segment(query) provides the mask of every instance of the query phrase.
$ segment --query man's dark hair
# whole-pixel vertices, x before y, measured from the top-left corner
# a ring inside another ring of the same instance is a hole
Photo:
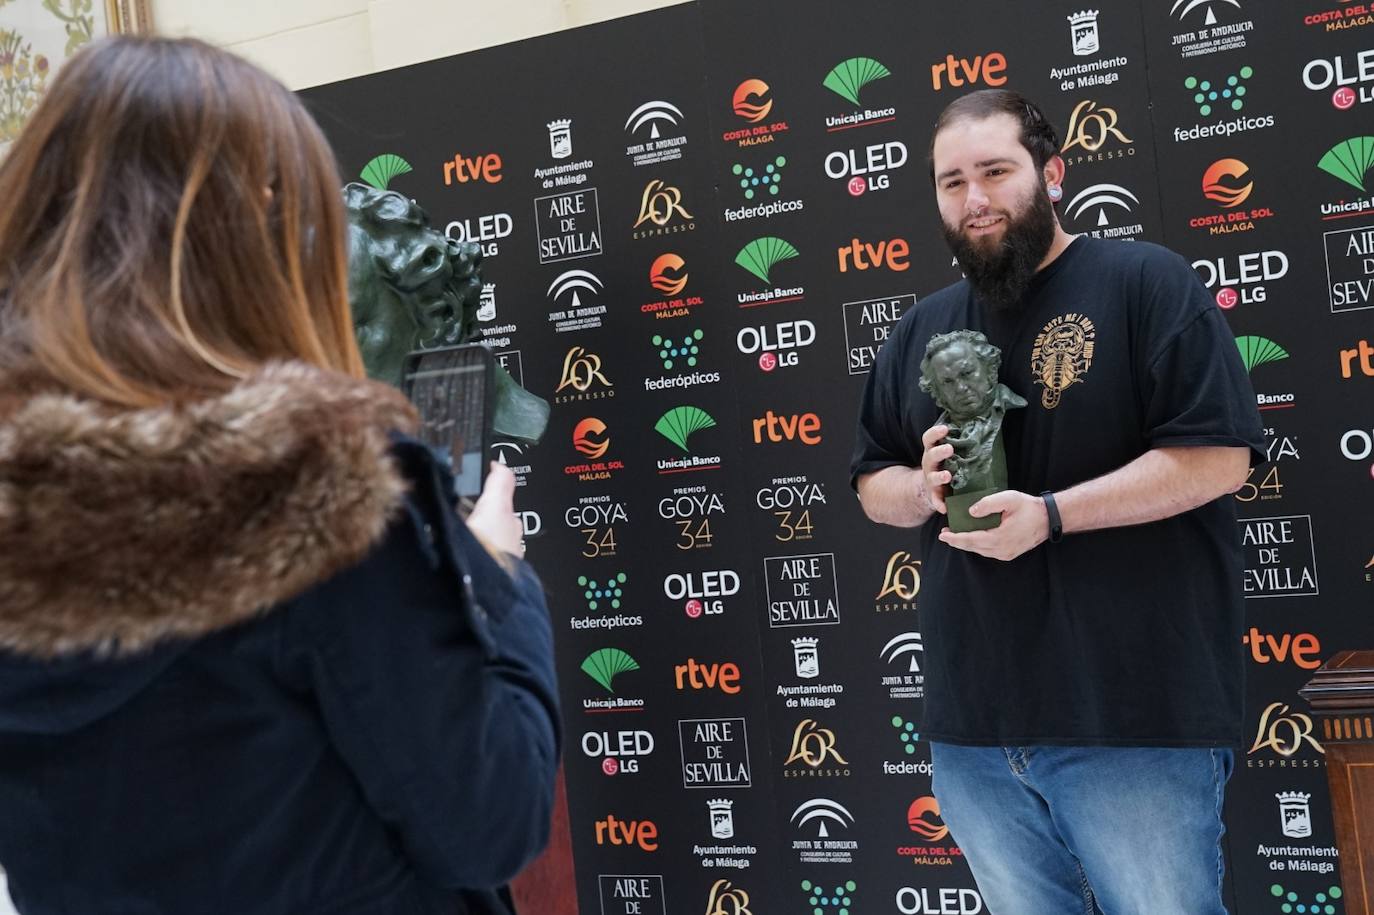
[[[1029,152],[1036,170],[1040,169],[1059,152],[1059,138],[1057,132],[1038,106],[1019,93],[1009,89],[985,89],[966,94],[954,100],[940,113],[931,136],[928,163],[932,184],[935,178],[933,151],[936,136],[945,128],[961,120],[979,120],[1002,114],[1010,115],[1020,123],[1020,143]]]

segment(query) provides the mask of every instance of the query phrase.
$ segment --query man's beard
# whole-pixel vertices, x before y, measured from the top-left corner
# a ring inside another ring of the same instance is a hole
[[[994,212],[989,215],[1005,215],[1006,221],[1000,242],[970,239],[962,227],[953,229],[941,219],[945,239],[975,292],[995,309],[1009,309],[1017,306],[1054,240],[1056,224],[1053,209],[1042,181],[1017,208],[1018,215]]]

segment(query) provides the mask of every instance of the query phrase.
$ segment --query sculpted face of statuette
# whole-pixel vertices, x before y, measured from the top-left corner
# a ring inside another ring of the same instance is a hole
[[[954,447],[954,453],[944,464],[952,476],[951,486],[952,496],[947,500],[951,529],[978,529],[964,526],[992,519],[991,527],[1001,520],[998,515],[985,519],[969,519],[966,508],[978,499],[1007,487],[1007,476],[1001,438],[1002,421],[1007,410],[1025,407],[1027,402],[998,381],[1001,353],[981,332],[962,330],[931,337],[921,363],[920,390],[930,394],[942,411],[936,422],[950,427],[945,442]]]

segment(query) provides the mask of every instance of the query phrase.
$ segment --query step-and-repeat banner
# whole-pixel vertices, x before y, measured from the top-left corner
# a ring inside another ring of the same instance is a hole
[[[1295,692],[1333,651],[1371,643],[1374,547],[1374,177],[1374,18],[1363,3],[1196,0],[1034,4],[706,0],[306,91],[348,175],[414,197],[448,235],[485,249],[481,335],[517,379],[553,404],[550,427],[539,446],[498,443],[497,456],[515,470],[529,556],[547,584],[556,622],[579,908],[590,915],[974,915],[985,908],[930,790],[931,758],[922,737],[921,560],[913,533],[868,523],[846,483],[857,397],[877,351],[902,313],[960,275],[942,241],[926,163],[931,124],[944,104],[972,88],[1011,86],[1038,100],[1060,129],[1068,172],[1060,215],[1070,232],[1161,242],[1189,257],[1233,328],[1264,412],[1268,456],[1236,495],[1246,555],[1247,734],[1227,800],[1229,894],[1236,913],[1343,912],[1321,734]],[[1160,678],[1170,677],[1170,658],[1153,644],[1120,644],[1118,651],[1156,653]],[[1185,590],[1189,568],[1158,568]]]

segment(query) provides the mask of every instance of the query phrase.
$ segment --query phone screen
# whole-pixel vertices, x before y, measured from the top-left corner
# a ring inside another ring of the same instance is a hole
[[[447,458],[455,478],[458,495],[474,499],[479,495],[485,478],[491,434],[490,429],[493,359],[486,347],[476,344],[414,352],[406,358],[401,388],[416,407],[421,419],[420,439]]]

